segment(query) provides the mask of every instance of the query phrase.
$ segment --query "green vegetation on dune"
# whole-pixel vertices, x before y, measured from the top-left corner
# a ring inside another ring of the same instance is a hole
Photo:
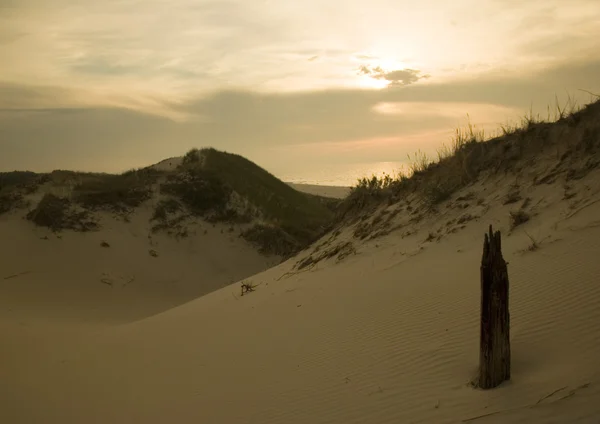
[[[262,211],[265,217],[283,225],[317,227],[325,224],[332,216],[331,211],[316,197],[299,192],[291,187],[251,161],[239,155],[219,151],[210,148],[202,150],[204,157],[203,168],[216,176],[240,195],[246,198]]]
[[[162,194],[151,219],[153,232],[165,230],[170,234],[187,235],[184,221],[191,216],[201,217],[207,221],[246,224],[239,235],[258,247],[262,253],[290,256],[316,240],[330,225],[339,201],[299,192],[242,156],[208,148],[203,150],[193,149],[185,155],[180,166],[172,171],[160,171],[150,167],[130,171],[120,174],[88,173],[60,170],[47,174],[20,172],[0,174],[0,213],[24,206],[25,195],[32,193],[42,184],[48,183],[53,193],[61,193],[60,197],[49,193],[25,216],[34,223],[58,231],[64,229],[86,231],[97,228],[92,213],[100,210],[116,212],[125,216],[158,194]]]
[[[263,218],[296,241],[297,248],[290,247],[287,253],[291,254],[306,246],[318,238],[330,224],[334,214],[318,197],[299,192],[249,160],[239,155],[230,153],[220,152],[214,149],[207,149],[203,151],[205,160],[204,167],[214,173],[240,195],[247,199],[262,212]],[[255,233],[267,235],[264,240],[271,240],[271,232],[262,230]]]
[[[89,212],[85,210],[76,210],[69,199],[57,196],[47,192],[36,207],[27,214],[26,218],[39,226],[46,227],[54,231],[59,231],[65,229],[71,229],[77,231],[89,231],[97,229],[97,224],[90,216]]]
[[[161,192],[175,196],[180,199],[182,203],[188,207],[192,213],[202,216],[209,212],[216,214],[224,213],[229,201],[232,190],[225,184],[213,173],[205,170],[198,166],[189,166],[176,173],[167,176],[167,180],[161,185]]]
[[[73,200],[78,203],[87,208],[94,209],[106,209],[118,211],[125,211],[131,208],[137,207],[152,196],[152,184],[156,183],[162,174],[149,168],[144,169],[128,171],[122,174],[115,175],[111,174],[82,174],[77,177],[78,181],[73,190]]]
[[[0,172],[0,190],[2,190],[10,187],[21,186],[26,186],[36,182],[39,179],[40,175],[33,172],[27,171],[15,171],[11,172]]]
[[[250,220],[249,214],[254,212],[263,223],[243,232],[242,236],[259,247],[264,253],[273,253],[288,256],[303,248],[320,236],[329,225],[334,215],[332,203],[324,199],[299,192],[294,189],[251,161],[239,155],[218,151],[213,148],[199,150],[193,149],[185,155],[182,164],[175,174],[171,175],[161,187],[161,192],[177,196],[192,212],[205,216],[215,221],[246,222]],[[250,210],[236,210],[231,204],[233,192],[239,198],[244,200]]]
[[[0,189],[0,215],[10,211],[11,210],[21,204],[23,197],[20,193],[11,190],[5,189]]]
[[[44,174],[38,174],[27,171],[0,172],[0,214],[5,213],[17,207],[23,206],[24,194],[30,194],[36,191],[40,184],[42,184],[47,176]]]

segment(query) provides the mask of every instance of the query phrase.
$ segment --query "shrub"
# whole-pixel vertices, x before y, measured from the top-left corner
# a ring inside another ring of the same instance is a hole
[[[183,156],[182,163],[184,165],[188,165],[198,163],[200,162],[200,151],[196,148],[194,148],[190,150]]]
[[[152,220],[166,221],[168,219],[168,215],[177,212],[181,210],[182,206],[177,200],[173,199],[168,199],[164,200],[160,200],[157,204],[153,215],[151,219]]]
[[[161,174],[157,171],[146,169],[141,170],[132,170],[119,175],[101,174],[90,174],[85,176],[82,182],[75,187],[73,193],[74,200],[85,207],[93,209],[107,209],[119,211],[126,211],[130,208],[137,207],[152,196],[151,186],[158,178]]]
[[[13,191],[5,190],[4,192],[0,190],[0,215],[5,213],[16,207],[20,206],[23,201],[23,197],[20,193]]]
[[[510,226],[511,230],[524,223],[528,221],[529,221],[530,217],[528,213],[523,210],[519,210],[517,211],[511,211],[510,214]]]
[[[173,195],[177,197],[189,208],[191,212],[197,215],[202,216],[210,211],[219,212],[224,211],[228,203],[232,190],[221,181],[214,174],[199,168],[194,168],[175,175],[171,175],[166,182],[161,185],[161,192]]]
[[[37,206],[26,215],[26,218],[39,226],[47,227],[54,231],[58,231],[64,229],[73,229],[79,231],[89,231],[97,228],[97,224],[89,218],[89,214],[85,211],[81,212],[74,211],[70,201],[66,198],[59,197],[48,192],[40,201]]]

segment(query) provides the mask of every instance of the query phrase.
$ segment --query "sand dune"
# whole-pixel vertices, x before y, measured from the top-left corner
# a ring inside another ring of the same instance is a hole
[[[569,122],[556,130],[566,141],[538,151],[535,144],[527,145],[536,156],[523,159],[523,145],[490,144],[489,152],[520,153],[503,172],[504,155],[467,185],[431,205],[416,188],[391,201],[381,201],[374,210],[362,209],[297,255],[274,267],[249,247],[223,236],[217,228],[183,243],[165,235],[148,240],[148,216],[142,207],[127,225],[109,216],[103,218],[102,232],[57,235],[34,229],[15,212],[0,216],[0,336],[4,342],[0,354],[0,422],[13,423],[287,423],[595,423],[600,422],[600,180],[600,162],[588,129],[577,133],[583,144],[578,146],[565,136],[565,127],[578,128]],[[511,380],[492,390],[478,390],[471,385],[477,373],[479,351],[480,265],[484,233],[490,224],[502,232],[504,257],[509,262],[512,366]],[[256,289],[242,296],[240,281],[214,291],[220,284],[242,278]],[[149,246],[156,246],[157,258],[148,254]]]
[[[556,187],[532,186],[527,189],[530,198],[541,200],[531,212],[537,216],[524,226],[509,233],[507,217],[512,205],[486,207],[506,189],[489,181],[484,192],[472,187],[483,200],[479,216],[454,233],[450,228],[438,241],[425,242],[426,235],[441,223],[440,217],[428,218],[406,229],[413,233],[403,236],[398,232],[362,243],[341,265],[330,259],[302,272],[292,271],[296,258],[253,277],[257,290],[240,298],[238,283],[152,317],[118,325],[83,324],[81,319],[67,319],[59,326],[27,319],[24,313],[11,320],[6,297],[19,284],[28,284],[26,275],[3,282],[3,340],[10,340],[3,352],[1,422],[22,423],[162,423],[166,422],[269,423],[460,422],[474,418],[477,423],[596,422],[600,417],[600,363],[600,262],[596,259],[600,248],[600,172],[594,171],[577,183],[578,197],[566,201]],[[513,379],[496,390],[480,391],[467,385],[476,372],[478,356],[479,271],[482,237],[489,222],[504,232],[504,249],[510,272],[513,363]],[[453,201],[444,213],[443,222],[465,214],[460,201]],[[66,305],[69,292],[49,290],[43,293],[60,306]],[[351,239],[351,229],[346,229],[330,244]],[[531,241],[524,230],[539,241],[539,250],[528,251]],[[144,309],[146,300],[128,306]],[[76,266],[62,275],[77,273]]]
[[[298,191],[321,196],[340,199],[346,197],[350,191],[349,187],[332,186],[311,184],[295,183],[287,183]],[[182,162],[183,157],[173,157],[160,161],[159,163],[152,165],[152,168],[157,170],[169,172],[175,170]]]
[[[37,228],[17,215],[0,218],[2,261],[2,281],[0,301],[0,316],[18,316],[24,319],[52,319],[119,322],[150,316],[266,269],[280,261],[278,257],[265,257],[238,237],[239,230],[230,234],[228,225],[203,223],[189,226],[194,235],[179,240],[162,233],[151,233],[147,217],[137,212],[128,223],[107,216],[103,216],[102,231],[86,233],[63,232],[57,235],[47,229]]]

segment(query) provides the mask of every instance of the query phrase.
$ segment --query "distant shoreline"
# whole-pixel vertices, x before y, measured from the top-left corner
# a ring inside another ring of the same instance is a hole
[[[290,186],[299,191],[307,193],[321,196],[341,199],[346,197],[350,191],[350,187],[344,186],[335,186],[312,184],[297,183],[285,182]]]

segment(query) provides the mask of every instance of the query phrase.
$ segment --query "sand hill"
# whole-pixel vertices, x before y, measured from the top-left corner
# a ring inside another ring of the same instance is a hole
[[[0,232],[2,236],[2,272],[7,284],[1,301],[12,316],[121,322],[150,316],[267,269],[308,244],[322,233],[334,214],[324,203],[337,201],[300,193],[243,158],[210,149],[189,152],[184,163],[181,157],[175,166],[166,166],[166,162],[120,175],[86,174],[67,171],[57,171],[43,175],[31,173],[5,173],[0,176]],[[56,302],[54,295],[59,293],[64,303]],[[254,185],[258,190],[250,190],[243,184]],[[234,179],[239,175],[244,184]]]
[[[529,121],[485,143],[473,133],[460,134],[438,163],[416,162],[412,178],[362,181],[336,209],[336,223],[316,242],[284,262],[186,303],[147,317],[162,294],[155,290],[131,292],[126,314],[115,299],[127,289],[170,278],[201,278],[192,260],[179,258],[184,249],[164,234],[154,259],[141,241],[146,233],[132,234],[134,221],[83,234],[62,232],[63,239],[54,240],[46,230],[32,230],[30,223],[14,212],[2,215],[1,310],[0,331],[5,344],[0,354],[1,422],[14,423],[449,423],[564,423],[600,421],[600,218],[600,101],[553,123]],[[495,389],[485,391],[471,387],[478,365],[480,270],[483,236],[490,224],[501,231],[511,286],[512,379]],[[110,267],[113,286],[83,279],[85,273]],[[243,250],[244,274],[262,266],[255,251]],[[117,272],[131,262],[138,262],[140,275],[132,282]],[[115,320],[89,311],[113,301]],[[97,304],[76,305],[85,294]],[[242,282],[255,288],[241,296]],[[219,250],[224,256],[230,247],[223,240]],[[219,269],[211,270],[206,279],[217,278]],[[101,248],[101,240],[107,240],[111,247]]]

